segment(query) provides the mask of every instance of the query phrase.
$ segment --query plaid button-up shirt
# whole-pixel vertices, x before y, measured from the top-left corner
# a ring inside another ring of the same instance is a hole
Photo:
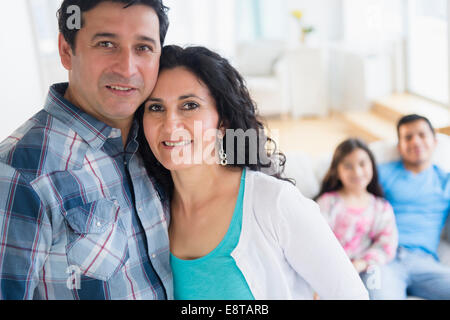
[[[161,201],[161,197],[145,170],[142,159],[138,153],[137,124],[133,125],[127,145],[124,149],[120,130],[111,128],[78,109],[62,97],[68,84],[58,84],[50,88],[45,108],[34,116],[0,145],[0,299],[173,299],[173,281],[169,261],[169,241],[168,237],[169,205]]]

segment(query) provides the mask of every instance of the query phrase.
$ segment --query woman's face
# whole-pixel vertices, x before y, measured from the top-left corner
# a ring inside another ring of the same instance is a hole
[[[346,189],[350,191],[359,191],[366,190],[372,179],[373,175],[373,169],[371,160],[367,152],[362,149],[358,148],[343,158],[339,164],[337,169],[339,178]]]
[[[215,101],[206,85],[199,80],[195,74],[183,67],[176,68],[162,71],[159,76],[153,92],[145,104],[145,110],[143,118],[143,123],[145,135],[150,147],[156,158],[167,170],[181,170],[196,165],[216,163],[215,150],[216,137],[218,133],[219,119]]]

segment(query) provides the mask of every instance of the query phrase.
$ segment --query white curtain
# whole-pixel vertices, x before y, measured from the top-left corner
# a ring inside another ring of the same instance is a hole
[[[0,107],[0,142],[4,139],[42,107],[44,99],[45,93],[42,83],[42,75],[39,62],[39,55],[37,51],[37,46],[33,34],[34,27],[30,21],[30,11],[25,0],[16,0],[2,3],[3,7],[0,11],[0,70],[1,74],[0,83]]]
[[[181,46],[194,45],[202,45],[214,50],[227,57],[231,57],[234,53],[236,28],[236,2],[241,0],[165,0],[164,4],[170,8],[169,15],[170,25],[167,37],[166,44],[176,44]]]

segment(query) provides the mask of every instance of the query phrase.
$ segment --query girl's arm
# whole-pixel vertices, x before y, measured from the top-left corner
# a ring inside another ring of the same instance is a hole
[[[395,256],[398,244],[398,233],[396,225],[395,216],[391,205],[387,201],[383,201],[383,203],[379,210],[375,209],[375,220],[369,235],[373,242],[370,248],[363,254],[362,258],[368,265],[377,264],[382,265],[391,261]]]
[[[273,216],[276,235],[282,249],[287,260],[302,278],[306,280],[322,299],[368,299],[368,294],[358,274],[335,236],[320,212],[319,207],[315,202],[304,197],[295,186],[286,184],[279,196],[277,206],[279,210]]]

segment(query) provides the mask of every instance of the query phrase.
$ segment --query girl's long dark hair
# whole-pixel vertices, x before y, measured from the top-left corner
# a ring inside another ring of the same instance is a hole
[[[224,138],[224,148],[230,162],[230,166],[242,168],[246,167],[254,171],[261,171],[265,169],[276,178],[293,182],[282,177],[286,160],[285,155],[277,151],[275,142],[264,134],[264,124],[258,119],[256,105],[251,98],[243,78],[236,69],[232,67],[228,61],[205,47],[191,47],[183,48],[173,45],[163,47],[161,56],[159,72],[182,66],[191,72],[206,85],[215,100],[220,123],[228,129],[236,130],[241,129],[245,132],[250,129],[258,131],[256,150],[264,152],[258,152],[256,161],[250,151],[256,148],[250,148],[249,143],[245,143],[245,159],[238,157],[237,144],[234,142],[234,150],[226,150],[228,133]],[[139,133],[138,137],[140,152],[149,175],[155,178],[167,196],[171,197],[173,190],[173,183],[170,172],[159,163],[150,148],[143,130],[143,122],[144,106],[140,106],[136,114],[139,124]],[[271,143],[273,147],[271,151],[267,149],[266,143]]]
[[[343,186],[343,185],[338,176],[338,167],[345,157],[357,149],[362,149],[368,154],[371,161],[373,171],[373,175],[372,179],[367,187],[368,192],[378,197],[384,198],[384,193],[378,179],[378,173],[375,158],[368,146],[360,139],[353,138],[344,141],[335,150],[331,164],[329,169],[323,180],[319,194],[313,199],[316,200],[321,196],[326,193],[340,190]]]

